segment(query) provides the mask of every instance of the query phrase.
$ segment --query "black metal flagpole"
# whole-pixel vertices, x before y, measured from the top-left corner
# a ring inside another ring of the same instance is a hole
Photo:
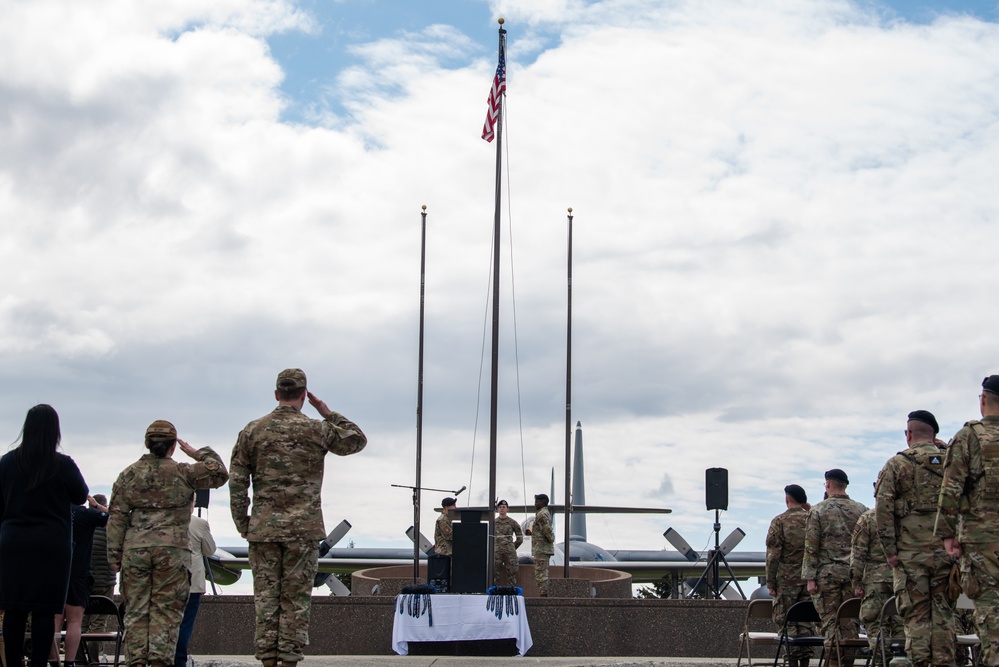
[[[498,387],[500,276],[500,251],[502,164],[502,139],[504,92],[498,101],[498,112],[495,126],[496,148],[495,196],[494,217],[492,319],[491,393],[490,408],[490,444],[489,467],[489,488],[488,505],[490,509],[488,521],[487,560],[487,581],[490,585],[494,578],[496,479],[497,451]],[[505,63],[505,42],[506,32],[503,27],[504,19],[499,17],[498,57],[500,63]]]
[[[572,302],[572,207],[568,209],[567,222],[568,227],[567,236],[567,332],[566,355],[566,414],[565,437],[565,480],[564,525],[564,554],[563,579],[569,579],[571,530],[570,523],[572,499],[571,494],[571,442],[572,432],[571,409],[571,366]]]
[[[422,459],[422,421],[424,377],[424,333],[425,311],[425,272],[426,250],[426,205],[422,205],[420,290],[419,340],[418,363],[418,377],[416,453],[416,462],[415,485],[413,492],[414,518],[414,533],[413,538],[414,546],[413,583],[416,584],[419,577],[421,491]]]

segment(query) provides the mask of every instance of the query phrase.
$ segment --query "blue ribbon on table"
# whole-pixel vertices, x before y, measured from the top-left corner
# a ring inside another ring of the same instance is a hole
[[[493,612],[498,619],[502,619],[504,615],[509,616],[519,615],[520,611],[519,598],[517,595],[500,595],[488,593],[486,603],[486,609]]]
[[[432,607],[431,596],[428,594],[402,594],[399,599],[399,609],[398,611],[400,615],[407,613],[414,618],[418,618],[426,614],[428,618],[429,627],[433,625],[432,616]]]

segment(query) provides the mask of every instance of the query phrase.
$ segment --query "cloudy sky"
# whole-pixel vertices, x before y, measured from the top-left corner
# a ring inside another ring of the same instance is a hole
[[[729,468],[732,499],[722,529],[744,528],[747,548],[761,549],[768,520],[782,509],[782,486],[795,481],[820,498],[823,470],[844,467],[864,502],[882,462],[901,447],[906,412],[920,407],[936,413],[945,439],[975,415],[981,378],[998,370],[993,273],[999,209],[999,12],[996,2],[843,0],[509,0],[420,3],[393,1],[166,0],[156,3],[1,0],[0,22],[0,435],[14,444],[29,406],[50,402],[61,414],[64,450],[77,460],[94,490],[107,492],[121,468],[141,455],[143,429],[156,418],[170,419],[191,444],[214,446],[227,461],[238,430],[273,407],[273,380],[282,367],[303,367],[314,392],[365,429],[370,445],[356,457],[328,459],[323,509],[328,527],[348,517],[357,546],[404,546],[413,511],[408,490],[415,468],[421,205],[427,205],[426,338],[423,483],[440,489],[470,486],[462,502],[485,503],[488,489],[488,308],[496,152],[479,138],[496,59],[498,16],[509,31],[504,159],[498,493],[516,503],[548,489],[553,466],[560,497],[565,436],[566,209],[573,207],[573,420],[584,424],[589,504],[671,506],[672,517],[592,517],[588,537],[606,548],[658,549],[671,525],[699,549],[710,539],[713,516],[704,509],[704,469]],[[208,514],[220,545],[239,543],[222,489]],[[425,495],[424,526],[442,494]]]

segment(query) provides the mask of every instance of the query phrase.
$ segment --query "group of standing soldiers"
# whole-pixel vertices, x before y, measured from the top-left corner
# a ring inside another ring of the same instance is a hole
[[[494,519],[494,566],[493,585],[500,585],[502,574],[505,578],[506,585],[516,587],[518,583],[519,561],[516,549],[523,543],[524,532],[516,520],[508,516],[509,506],[507,501],[500,499],[496,505],[499,516]],[[548,573],[549,559],[554,553],[554,537],[549,509],[549,497],[545,494],[536,494],[535,499],[536,514],[532,525],[527,529],[526,534],[533,537],[531,546],[535,572],[535,578],[540,597],[548,597]],[[434,552],[439,555],[451,557],[453,553],[453,514],[456,510],[456,498],[447,497],[442,500],[442,509],[435,525],[435,537]]]
[[[961,591],[974,602],[974,628],[981,642],[979,665],[999,666],[999,406],[999,374],[984,379],[979,400],[982,419],[967,422],[947,444],[936,438],[940,428],[934,415],[924,410],[909,412],[905,430],[907,448],[887,460],[875,483],[875,508],[869,509],[846,494],[849,478],[841,468],[825,472],[825,499],[810,507],[804,489],[795,483],[785,487],[786,511],[773,519],[767,537],[767,586],[773,598],[773,621],[782,628],[789,608],[798,601],[811,599],[822,621],[820,630],[828,652],[838,623],[841,638],[858,637],[857,629],[847,621],[836,621],[840,604],[851,597],[862,597],[860,616],[872,647],[879,631],[888,638],[899,634],[882,615],[883,604],[893,595],[904,626],[906,652],[914,666],[954,667],[956,663],[955,600]],[[792,667],[807,667],[812,652],[806,647],[794,647],[789,657]],[[806,636],[815,631],[810,625],[788,627],[788,636]],[[830,653],[828,665],[838,667],[837,656]],[[844,658],[844,667],[854,662]]]

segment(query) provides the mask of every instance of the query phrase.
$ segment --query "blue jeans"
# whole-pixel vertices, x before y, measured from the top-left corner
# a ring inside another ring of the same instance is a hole
[[[202,593],[191,593],[185,609],[184,614],[179,633],[174,665],[177,667],[186,667],[188,659],[188,647],[193,631],[196,618],[200,605]]]

